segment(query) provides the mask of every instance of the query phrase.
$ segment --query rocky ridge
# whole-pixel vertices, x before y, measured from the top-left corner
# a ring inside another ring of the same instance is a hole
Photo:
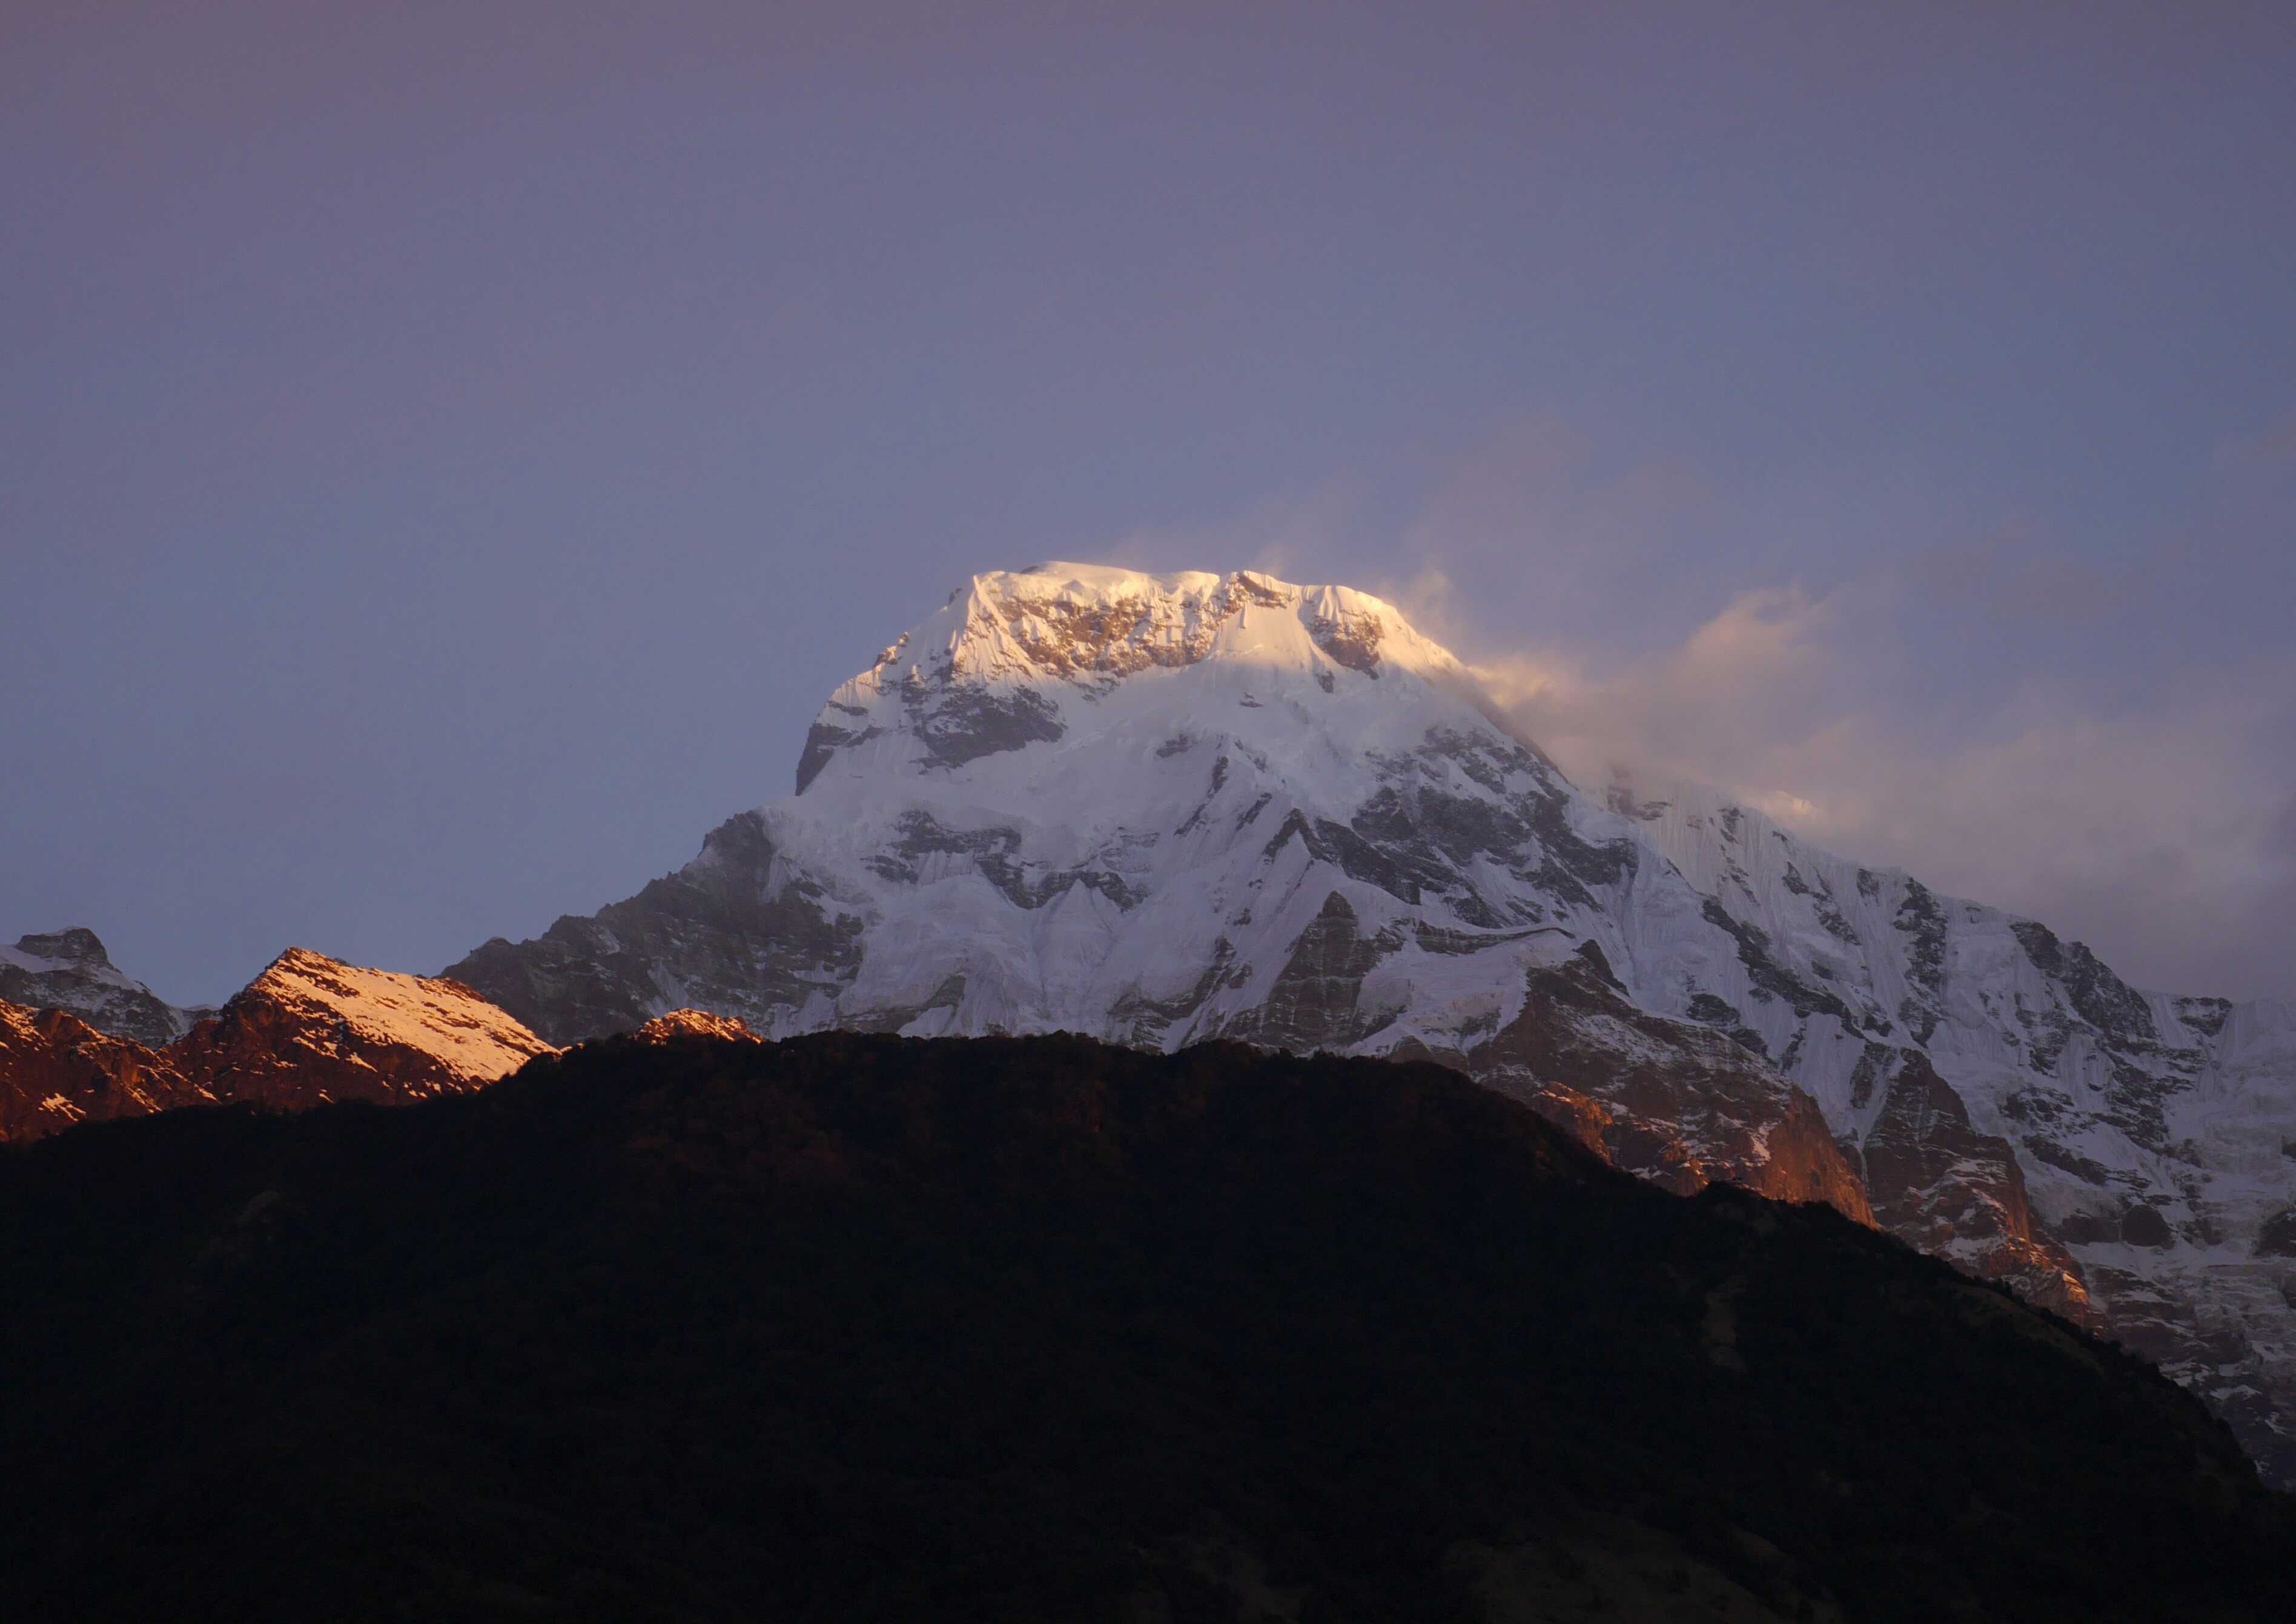
[[[223,1007],[168,1045],[155,1048],[99,1031],[69,1011],[0,1005],[0,1143],[37,1138],[80,1121],[111,1120],[192,1105],[243,1103],[293,1111],[342,1099],[398,1104],[483,1087],[552,1049],[504,1013],[455,983],[356,968],[306,950],[290,949]]]
[[[591,917],[565,917],[533,942],[489,941],[449,971],[559,1045],[629,1028],[685,1005],[736,1017],[772,1038],[831,1028],[929,1035],[1074,1031],[1154,1050],[1220,1036],[1286,1048],[1439,1058],[1533,1103],[1619,1163],[1685,1190],[1718,1177],[1783,1196],[1824,1199],[2073,1318],[2130,1339],[2207,1396],[2279,1480],[2296,1480],[2296,1222],[2283,1194],[2296,1110],[2296,1047],[2287,1008],[2136,994],[2046,930],[1823,852],[1721,797],[1685,789],[1586,794],[1481,700],[1473,674],[1376,597],[1252,574],[1154,576],[1065,563],[976,578],[830,698],[808,735],[792,795],[727,821],[687,867]]]

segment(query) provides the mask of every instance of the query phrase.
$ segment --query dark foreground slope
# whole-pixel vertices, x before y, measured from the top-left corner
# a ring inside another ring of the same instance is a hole
[[[89,1127],[0,1155],[0,1584],[12,1618],[316,1618],[2270,1620],[2296,1589],[2296,1532],[2218,1424],[2152,1371],[1822,1207],[1788,1208],[1721,1187],[1683,1200],[1603,1169],[1529,1111],[1437,1068],[1275,1057],[1218,1045],[1161,1058],[1064,1038],[923,1042],[835,1035],[773,1046],[701,1037],[590,1044],[478,1094],[391,1111],[349,1104],[286,1119],[229,1108]]]

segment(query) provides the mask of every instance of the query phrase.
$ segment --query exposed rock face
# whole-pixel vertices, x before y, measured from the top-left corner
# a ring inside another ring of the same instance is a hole
[[[1617,785],[1594,799],[1488,715],[1470,672],[1377,598],[1244,574],[1162,576],[1054,564],[977,578],[831,698],[809,736],[795,795],[728,822],[688,867],[590,919],[562,919],[537,942],[491,941],[450,972],[562,1045],[693,1005],[775,1037],[832,1027],[926,1034],[1073,1030],[1152,1049],[1224,1035],[1289,1048],[1435,1054],[1537,1104],[1619,1161],[1683,1189],[1711,1177],[1833,1202],[2041,1303],[2128,1340],[2206,1395],[2276,1479],[2296,1482],[2296,1008],[2140,994],[2043,928],[1827,854],[1710,791]]]
[[[137,1044],[99,1032],[75,1015],[55,1009],[34,1010],[0,1003],[0,1143],[37,1138],[78,1122],[142,1115],[193,1101],[180,1072],[169,1060]]]
[[[456,983],[359,969],[298,948],[283,955],[212,1018],[201,1021],[183,1038],[156,1050],[100,1033],[69,1013],[0,1005],[0,1141],[35,1138],[79,1121],[132,1116],[186,1105],[243,1102],[289,1111],[351,1098],[394,1104],[484,1087],[551,1048],[505,1013]]]
[[[1394,1057],[1436,1059],[1526,1102],[1617,1165],[1686,1195],[1716,1180],[1759,1190],[1775,1199],[1824,1202],[1864,1222],[1877,1221],[1857,1173],[1837,1144],[1815,1103],[1733,1043],[1694,1024],[1654,1016],[1634,1006],[1591,961],[1583,959],[1563,967],[1532,969],[1521,1013],[1488,1038],[1463,1052],[1402,1046]]]
[[[695,861],[592,918],[562,917],[540,939],[514,946],[497,937],[447,972],[556,1045],[636,1028],[655,1015],[693,1005],[754,1018],[778,1007],[808,1008],[816,994],[830,998],[858,970],[860,921],[835,905],[821,884],[775,862],[775,849],[760,812],[735,816],[708,836]]]
[[[695,1009],[683,1009],[653,1018],[637,1029],[635,1035],[640,1041],[659,1046],[685,1039],[703,1039],[753,1043],[761,1042],[740,1019],[718,1016]]]
[[[1962,1099],[1918,1051],[1905,1051],[1893,1063],[1897,1075],[1887,1083],[1883,1109],[1857,1147],[1866,1189],[1882,1226],[1936,1255],[1948,1257],[1975,1275],[2007,1282],[2026,1297],[2083,1324],[2099,1323],[2078,1266],[2063,1246],[2034,1222],[2021,1168],[2006,1141],[1976,1132]]]
[[[25,936],[12,948],[0,946],[0,1001],[29,1008],[69,1011],[98,1031],[149,1047],[161,1046],[186,1034],[196,1021],[213,1013],[212,1009],[172,1007],[111,964],[102,943],[91,930],[76,928],[59,932]]]

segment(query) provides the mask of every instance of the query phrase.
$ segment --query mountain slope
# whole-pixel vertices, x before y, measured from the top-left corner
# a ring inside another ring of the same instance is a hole
[[[2259,1621],[2279,1614],[2296,1574],[2290,1514],[2195,1400],[2136,1361],[1824,1209],[1773,1205],[1720,1185],[1685,1201],[1613,1173],[1522,1108],[1438,1067],[1278,1056],[1218,1043],[1159,1056],[1067,1038],[918,1042],[836,1033],[769,1046],[676,1024],[540,1061],[494,1087],[400,1111],[199,1111],[94,1128],[0,1154],[0,1574],[15,1618],[1324,1619]]]
[[[2107,1329],[2210,1396],[2282,1481],[2296,1472],[2296,1003],[2175,997],[2131,989],[2082,946],[1996,908],[1933,893],[1903,872],[1870,870],[1826,852],[1708,789],[1612,785],[1609,804],[1636,819],[1669,861],[1735,924],[1762,972],[1752,1001],[1710,1014],[1783,1063],[1861,1152],[1861,1169],[1884,1226],[1946,1256],[2001,1243],[2021,1207],[2076,1257]],[[1826,999],[1850,1008],[1867,1039],[1855,1051],[1834,1040]],[[1942,1210],[1956,1229],[1940,1245],[1923,1237]],[[1906,1127],[1925,1123],[1923,1144],[1908,1156]]]
[[[0,1142],[19,1142],[57,1131],[78,1122],[142,1115],[197,1102],[171,1061],[139,1045],[100,1032],[76,1015],[56,1009],[35,1010],[0,1002]]]
[[[153,1049],[97,1031],[72,1013],[0,1005],[0,1142],[37,1137],[83,1120],[102,1120],[186,1106],[243,1103],[293,1111],[342,1099],[400,1103],[485,1086],[552,1049],[503,1012],[457,984],[353,967],[306,950],[290,949],[217,1013],[164,1047]]]
[[[1717,1177],[1780,1196],[1824,1199],[2077,1320],[2115,1327],[2177,1363],[2284,1480],[2296,1481],[2296,1313],[2280,1293],[2278,1103],[2296,1083],[2284,1012],[2223,1009],[2221,1033],[2191,1046],[2218,1005],[2138,996],[2039,927],[1935,896],[1912,877],[1833,858],[1716,797],[1587,795],[1486,711],[1472,674],[1377,598],[1250,574],[1151,576],[1079,565],[978,577],[832,697],[811,728],[792,795],[726,822],[687,867],[589,919],[563,918],[534,942],[490,941],[449,971],[558,1044],[693,1005],[776,1036],[832,1028],[928,1035],[1070,1030],[1156,1050],[1221,1036],[1293,1049],[1438,1057],[1547,1111],[1620,1163],[1685,1189]],[[2212,1210],[2209,1261],[2152,1246],[2153,1221],[2199,1235],[2194,1162],[2159,1159],[2190,1139],[2261,1193]],[[2120,1092],[2088,1111],[2103,1138],[2040,1132],[2014,1111],[2050,1111],[2070,1076],[2101,1066]]]

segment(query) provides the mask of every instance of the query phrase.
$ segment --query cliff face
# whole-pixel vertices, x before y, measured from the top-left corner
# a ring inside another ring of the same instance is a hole
[[[180,1106],[241,1102],[291,1111],[342,1099],[400,1103],[485,1086],[551,1049],[504,1013],[455,983],[359,969],[298,948],[283,955],[214,1016],[201,1021],[179,1039],[156,1049],[101,1033],[69,1013],[0,1005],[0,1142],[37,1138],[78,1122],[141,1115]]]
[[[1889,1084],[1882,1110],[1857,1148],[1858,1164],[1881,1226],[1931,1253],[1951,1258],[1975,1275],[2008,1283],[2028,1299],[2096,1329],[2103,1325],[2070,1253],[2035,1221],[2021,1168],[2007,1141],[1977,1132],[1960,1097],[1921,1054],[1908,1055]]]

